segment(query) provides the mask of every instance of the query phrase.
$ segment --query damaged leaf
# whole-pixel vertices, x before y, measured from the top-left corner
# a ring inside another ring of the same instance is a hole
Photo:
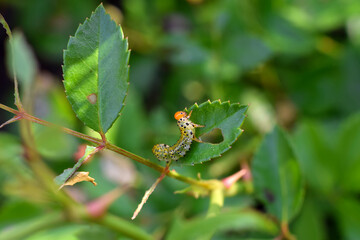
[[[60,189],[65,186],[72,186],[77,183],[79,182],[86,181],[90,182],[95,186],[98,184],[95,181],[95,179],[89,176],[89,172],[75,172],[65,183],[61,185],[59,189]]]
[[[80,158],[73,168],[69,168],[64,170],[62,174],[59,175],[54,179],[55,183],[62,187],[65,185],[72,185],[76,183],[77,182],[85,181],[89,181],[90,180],[86,180],[75,181],[74,177],[76,177],[76,173],[77,174],[81,172],[77,172],[78,168],[87,160],[91,158],[94,154],[103,148],[104,147],[98,147],[86,146],[86,149],[84,154],[82,158]],[[72,178],[75,182],[72,184],[67,184]],[[92,181],[91,181],[91,182],[95,183]]]

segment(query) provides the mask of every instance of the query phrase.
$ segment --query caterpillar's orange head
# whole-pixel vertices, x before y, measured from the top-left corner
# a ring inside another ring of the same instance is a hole
[[[186,113],[182,111],[179,111],[175,113],[174,116],[175,119],[178,120],[182,118],[187,116],[187,114]]]

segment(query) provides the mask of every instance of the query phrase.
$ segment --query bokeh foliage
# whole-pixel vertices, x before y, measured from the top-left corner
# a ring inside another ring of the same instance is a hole
[[[126,0],[122,1],[103,1],[106,9],[122,26],[132,51],[130,61],[130,87],[124,110],[107,135],[111,142],[127,150],[158,162],[151,154],[151,147],[158,142],[175,143],[179,133],[172,116],[174,112],[209,99],[249,104],[248,118],[242,127],[245,131],[230,151],[222,157],[198,166],[177,166],[176,171],[195,178],[199,172],[202,178],[224,178],[239,170],[239,165],[249,164],[251,169],[253,159],[256,169],[253,178],[263,177],[268,162],[261,163],[268,156],[280,154],[289,168],[304,179],[304,196],[291,211],[290,231],[299,239],[358,239],[360,226],[360,203],[358,199],[360,182],[360,123],[359,119],[360,97],[360,2],[356,0],[336,0],[330,1],[312,0],[294,1],[176,0]],[[18,39],[19,45],[25,38],[34,54],[23,51],[28,60],[22,69],[29,72],[23,81],[33,82],[31,90],[23,85],[22,93],[33,101],[30,105],[35,116],[84,132],[93,133],[74,118],[60,81],[62,58],[69,37],[99,3],[95,0],[69,1],[34,0],[30,1],[4,1],[0,3],[0,10],[12,28],[22,31]],[[4,129],[9,133],[0,132],[0,228],[38,217],[50,209],[60,208],[49,203],[47,195],[33,183],[33,174],[27,166],[15,124]],[[89,201],[104,194],[120,184],[135,184],[133,192],[121,196],[110,208],[110,212],[129,219],[143,192],[159,174],[146,167],[112,154],[103,154],[82,167],[97,180],[98,186],[94,187],[89,183],[82,183],[75,187],[79,201]],[[187,187],[181,182],[165,178],[148,202],[137,225],[162,237],[171,228],[170,236],[180,229],[191,228],[191,223],[197,223],[200,227],[193,234],[200,234],[207,226],[197,219],[206,213],[208,198],[194,198],[172,192]],[[59,173],[70,166],[76,146],[81,142],[60,132],[40,126],[34,126],[35,139],[41,155],[55,172]],[[248,211],[242,208],[252,207],[281,218],[277,211],[269,209],[270,203],[244,193],[252,190],[246,181],[238,186],[244,190],[225,199],[225,210],[235,212]],[[74,239],[89,239],[88,224],[72,224],[52,228],[28,237],[31,239],[64,239],[70,236]],[[215,234],[214,239],[239,239],[254,235],[243,231],[235,224]],[[119,239],[115,233],[99,227],[91,230],[96,238]],[[274,166],[270,164],[271,171],[265,178],[265,182],[276,176]],[[1,92],[2,96],[8,96],[7,103],[12,102],[12,94]],[[4,87],[13,83],[1,80]],[[289,136],[283,132],[277,124],[288,131]],[[292,165],[293,160],[300,169]]]

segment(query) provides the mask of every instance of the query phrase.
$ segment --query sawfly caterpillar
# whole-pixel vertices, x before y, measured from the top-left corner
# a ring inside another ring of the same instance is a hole
[[[164,144],[158,144],[153,147],[152,152],[159,160],[163,160],[167,162],[174,160],[176,161],[180,158],[185,156],[186,152],[190,150],[190,146],[192,141],[203,142],[197,138],[196,139],[195,132],[195,128],[200,127],[205,127],[194,123],[189,120],[191,115],[192,111],[187,115],[184,111],[179,111],[174,114],[174,118],[177,120],[177,124],[179,128],[181,134],[180,138],[177,143],[171,146]]]

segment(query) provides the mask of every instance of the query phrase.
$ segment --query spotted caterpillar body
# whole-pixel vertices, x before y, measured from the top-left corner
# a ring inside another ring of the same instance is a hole
[[[175,113],[174,117],[177,121],[177,124],[180,130],[181,135],[177,143],[172,146],[164,144],[158,144],[153,147],[152,151],[155,156],[160,160],[164,160],[167,162],[173,160],[177,161],[181,157],[185,156],[186,152],[190,150],[190,146],[193,140],[200,142],[203,142],[195,137],[195,128],[200,127],[204,127],[204,126],[193,123],[189,120],[190,116],[191,116],[191,112],[187,115],[184,111],[180,111]]]

